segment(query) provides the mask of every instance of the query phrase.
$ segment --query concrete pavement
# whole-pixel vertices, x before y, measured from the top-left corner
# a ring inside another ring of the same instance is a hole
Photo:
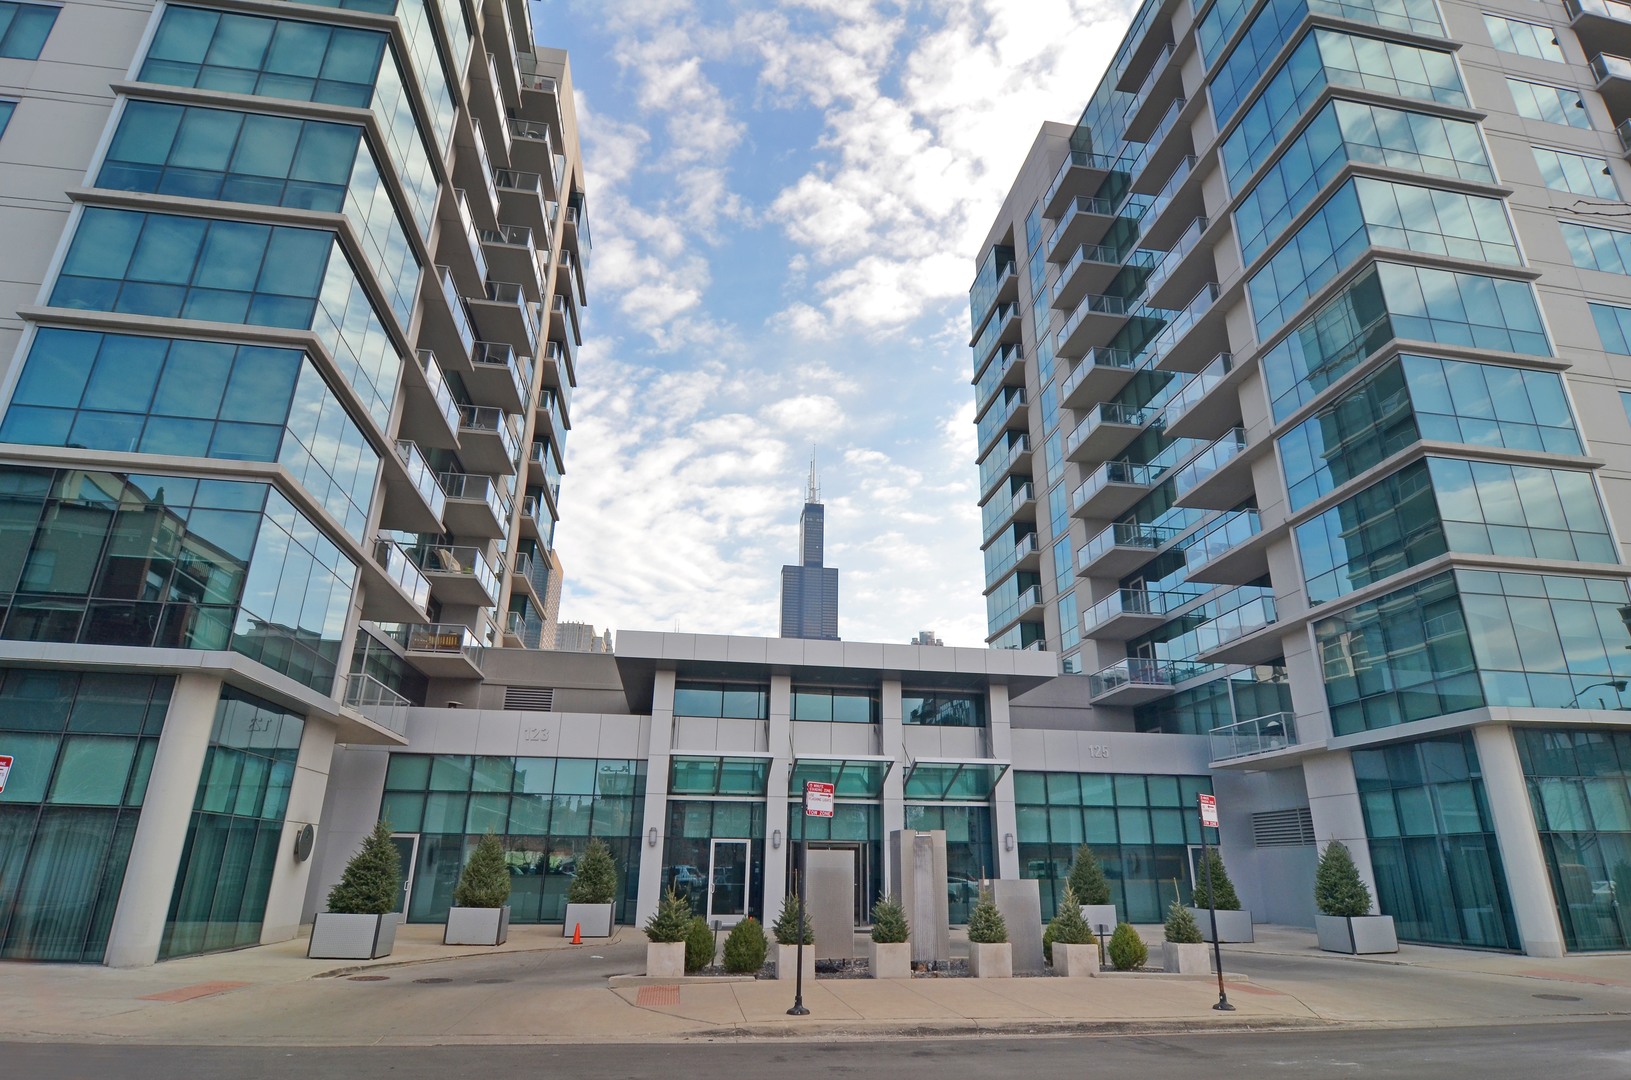
[[[1351,958],[1318,952],[1311,931],[1260,926],[1256,944],[1223,947],[1232,1013],[1216,1012],[1214,979],[1111,973],[1092,980],[1043,977],[990,980],[940,977],[893,981],[823,977],[804,989],[810,1017],[788,1017],[792,985],[768,980],[729,981],[702,977],[659,984],[612,978],[643,971],[644,935],[624,927],[615,938],[572,947],[555,927],[513,927],[509,943],[496,949],[444,947],[439,926],[402,926],[392,957],[358,963],[306,960],[304,940],[126,970],[73,965],[0,965],[0,1041],[127,1041],[188,1045],[415,1045],[659,1041],[731,1038],[829,1038],[840,1033],[870,1036],[1269,1029],[1338,1025],[1488,1024],[1631,1016],[1631,956],[1621,954],[1546,959],[1408,946],[1387,957]]]

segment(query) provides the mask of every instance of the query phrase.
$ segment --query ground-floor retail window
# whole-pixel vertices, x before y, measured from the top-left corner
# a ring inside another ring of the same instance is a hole
[[[664,839],[663,888],[677,891],[688,899],[695,914],[730,925],[749,915],[764,922],[765,805],[762,800],[732,800],[670,799],[668,803],[668,826]]]
[[[463,863],[484,834],[492,831],[502,842],[511,877],[511,921],[517,923],[561,922],[564,917],[566,895],[579,857],[593,836],[605,841],[617,865],[619,893],[615,915],[624,924],[633,920],[638,883],[646,762],[626,759],[532,758],[487,756],[392,754],[387,774],[380,818],[389,822],[403,854],[407,922],[444,922]]]

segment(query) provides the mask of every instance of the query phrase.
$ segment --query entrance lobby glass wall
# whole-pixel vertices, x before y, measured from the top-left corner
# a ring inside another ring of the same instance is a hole
[[[997,877],[998,867],[992,832],[991,808],[985,804],[909,804],[905,805],[905,830],[919,832],[944,829],[946,833],[946,860],[948,880],[948,917],[951,924],[966,924],[978,896],[978,884],[981,879]]]
[[[762,794],[754,799],[669,799],[668,804],[668,826],[663,842],[662,888],[675,890],[688,899],[695,914],[733,922],[745,914],[764,922],[765,806]]]

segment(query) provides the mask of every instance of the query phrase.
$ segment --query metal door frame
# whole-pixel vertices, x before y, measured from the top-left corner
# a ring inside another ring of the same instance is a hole
[[[421,837],[421,833],[391,833],[391,840],[403,839],[411,841],[409,856],[402,867],[402,884],[400,892],[400,912],[405,923],[411,902],[411,889],[414,880],[418,849]]]
[[[747,917],[750,906],[748,893],[752,875],[751,859],[752,853],[752,841],[747,839],[729,838],[712,838],[710,842],[706,908],[705,916],[711,925],[716,921],[732,925]],[[742,871],[742,911],[733,913],[714,912],[715,871],[718,866],[717,852],[720,845],[739,845],[742,851],[741,865]]]

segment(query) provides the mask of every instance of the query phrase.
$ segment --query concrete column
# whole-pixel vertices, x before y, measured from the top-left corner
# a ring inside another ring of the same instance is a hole
[[[281,837],[274,862],[260,941],[264,944],[291,939],[298,933],[307,886],[313,864],[313,859],[297,860],[294,853],[295,836],[307,824],[319,826],[335,747],[335,728],[328,723],[308,720],[303,731]]]
[[[105,962],[110,967],[146,967],[157,960],[216,713],[221,684],[219,677],[200,674],[185,674],[177,677],[151,771],[115,915],[110,930]]]
[[[1017,819],[1015,805],[1013,769],[1009,768],[995,786],[992,796],[992,819],[999,878],[1016,879],[1020,878],[1017,838]],[[1012,762],[1012,744],[1009,709],[1008,689],[1006,685],[990,685],[988,693],[989,757]],[[1004,839],[1011,835],[1016,838],[1011,850]]]
[[[882,834],[879,847],[884,851],[882,866],[884,881],[880,883],[880,891],[899,897],[901,893],[900,884],[892,880],[893,869],[887,846],[891,835],[905,828],[904,795],[904,771],[906,767],[903,752],[904,741],[903,724],[902,685],[899,679],[882,680],[880,708],[880,754],[894,757],[896,762],[885,777],[882,789]]]
[[[1361,805],[1350,751],[1332,751],[1305,758],[1302,765],[1316,842],[1320,851],[1332,840],[1339,840],[1349,848],[1359,873],[1371,890],[1375,911],[1378,894]],[[1310,880],[1306,887],[1312,892],[1314,882]]]
[[[771,675],[769,694],[767,748],[772,756],[768,779],[765,807],[765,850],[763,876],[763,908],[766,922],[773,920],[779,912],[788,887],[788,856],[796,833],[788,830],[788,785],[793,763],[791,712],[791,675]],[[783,846],[778,849],[773,844],[773,837],[779,830],[783,835]]]
[[[673,670],[655,671],[649,743],[647,750],[647,789],[641,833],[639,839],[641,853],[635,925],[642,926],[655,913],[662,891],[663,859],[667,829],[667,787],[673,735],[673,711],[676,677]],[[658,845],[650,847],[649,838],[655,828]]]
[[[1495,830],[1520,940],[1526,955],[1553,957],[1565,954],[1562,927],[1550,885],[1551,878],[1539,837],[1516,744],[1509,725],[1481,725],[1472,729],[1487,801]]]

